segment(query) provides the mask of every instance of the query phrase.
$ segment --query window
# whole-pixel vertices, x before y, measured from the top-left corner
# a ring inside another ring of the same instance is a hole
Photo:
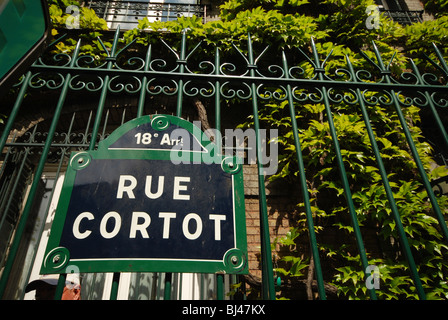
[[[408,25],[413,23],[422,22],[422,17],[424,10],[410,10],[405,0],[375,0],[376,3],[379,7],[380,11],[385,15],[397,22],[403,25]]]
[[[162,0],[138,1],[134,0],[122,1],[100,1],[90,0],[84,2],[84,5],[94,10],[98,16],[106,20],[110,29],[115,29],[119,26],[123,30],[131,29],[137,27],[138,21],[146,17],[150,21],[166,21],[175,20],[181,16],[204,16],[204,6],[199,5],[199,0],[170,0],[166,1]]]

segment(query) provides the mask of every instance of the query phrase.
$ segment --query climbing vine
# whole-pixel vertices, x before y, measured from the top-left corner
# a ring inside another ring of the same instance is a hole
[[[232,49],[232,43],[247,39],[249,33],[255,44],[269,45],[279,51],[302,47],[308,52],[311,37],[316,43],[317,52],[324,58],[332,54],[326,65],[326,71],[333,72],[346,66],[346,57],[350,59],[355,67],[367,70],[373,69],[367,59],[373,59],[372,42],[376,44],[385,60],[390,62],[390,71],[395,74],[411,69],[409,57],[429,69],[433,67],[425,58],[425,54],[433,58],[431,41],[440,46],[445,45],[448,32],[446,1],[425,0],[427,10],[437,11],[437,19],[404,27],[380,15],[378,27],[371,29],[366,27],[369,6],[375,5],[374,0],[324,0],[320,1],[294,0],[229,0],[222,3],[220,20],[203,23],[199,17],[180,17],[177,21],[151,22],[145,18],[140,21],[137,28],[124,32],[122,42],[127,43],[134,41],[143,46],[153,43],[163,30],[165,38],[187,29],[192,44],[202,40],[225,51]],[[306,170],[307,183],[326,281],[337,288],[339,298],[354,299],[367,299],[368,294],[359,254],[353,239],[353,227],[350,222],[344,191],[341,185],[324,105],[320,103],[295,103],[294,104]],[[380,289],[376,291],[379,299],[417,299],[417,291],[409,273],[409,269],[400,244],[396,226],[366,130],[366,126],[357,105],[343,100],[332,104],[331,109],[359,223],[366,241],[366,249],[369,263],[378,267],[380,275]],[[366,105],[404,227],[428,299],[448,299],[448,248],[443,240],[426,193],[422,187],[416,167],[396,113],[390,105],[377,103]],[[298,198],[290,232],[274,242],[273,247],[278,255],[276,272],[282,279],[284,284],[293,283],[295,279],[305,279],[312,269],[308,245],[308,233],[303,203]],[[287,181],[295,185],[299,174],[287,101],[268,100],[260,107],[259,116],[263,126],[279,129],[279,169],[270,179]],[[421,109],[409,104],[403,111],[422,162],[430,180],[445,176],[448,172],[444,166],[435,166],[433,150],[421,129]],[[106,29],[105,23],[84,8],[81,28],[91,29],[88,36],[96,38],[98,32]],[[76,1],[52,1],[50,11],[57,28],[53,33],[56,38],[67,14],[62,9]],[[97,46],[83,47],[82,52],[100,57],[103,48],[101,43],[95,42]],[[312,64],[298,59],[304,77],[312,77],[314,70]],[[73,50],[74,42],[67,39],[57,47],[62,52]],[[439,204],[445,215],[448,209],[447,199],[440,197]],[[278,298],[292,298],[289,292],[279,290]],[[254,125],[250,118],[240,126],[246,128]],[[371,92],[370,99],[378,99],[378,93]]]

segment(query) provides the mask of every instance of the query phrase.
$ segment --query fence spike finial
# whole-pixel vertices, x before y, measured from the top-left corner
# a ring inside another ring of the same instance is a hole
[[[445,75],[446,76],[448,76],[448,65],[445,60],[442,54],[435,43],[433,41],[432,43],[436,56],[440,62],[441,66],[437,65],[438,69],[442,71]]]

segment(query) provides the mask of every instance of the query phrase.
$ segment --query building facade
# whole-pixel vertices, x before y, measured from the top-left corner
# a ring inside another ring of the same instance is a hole
[[[118,48],[119,31],[135,28],[139,20],[146,17],[149,21],[169,21],[181,16],[199,15],[205,22],[217,19],[218,11],[216,4],[195,0],[184,0],[165,2],[141,1],[90,1],[82,1],[83,6],[93,9],[98,16],[106,20],[110,31],[105,33],[103,41],[113,43],[111,49],[98,65],[93,65],[93,58],[75,53],[43,56],[13,89],[15,93],[2,98],[12,111],[5,120],[9,125],[2,151],[0,181],[0,203],[2,210],[0,249],[2,269],[10,264],[3,299],[34,299],[33,292],[25,294],[26,283],[39,278],[39,272],[54,215],[62,189],[62,184],[70,153],[94,148],[123,123],[146,114],[173,114],[191,121],[199,121],[204,128],[233,129],[249,116],[253,117],[256,112],[233,105],[228,101],[243,100],[262,103],[264,96],[254,88],[261,86],[256,61],[247,53],[247,72],[238,75],[223,72],[224,66],[216,56],[208,60],[216,74],[188,69],[187,59],[193,60],[194,55],[182,48],[178,51],[161,45],[149,55],[149,51],[134,55],[141,47],[126,46]],[[110,299],[114,281],[118,284],[117,299],[227,299],[240,298],[241,292],[234,289],[243,281],[248,290],[247,295],[257,295],[257,291],[267,290],[260,279],[266,276],[266,248],[278,238],[288,235],[291,225],[291,217],[297,213],[296,198],[302,197],[298,183],[269,182],[260,176],[260,169],[267,166],[250,158],[247,142],[232,148],[235,153],[245,156],[244,175],[248,254],[247,261],[251,276],[181,273],[177,274],[155,273],[120,273],[118,283],[113,273],[81,273],[82,299]],[[420,1],[380,1],[380,10],[403,25],[430,19],[424,12]],[[273,77],[268,79],[282,90],[286,90],[282,79]],[[12,249],[16,256],[12,264],[8,260]],[[275,251],[271,262],[275,268],[278,258]],[[334,294],[334,288],[327,284],[328,295]],[[263,243],[263,236],[267,231],[268,243]],[[299,97],[291,93],[290,97],[300,101]],[[18,232],[22,238],[14,241]],[[268,275],[274,279],[272,269]],[[171,287],[167,297],[167,284]],[[268,219],[263,223],[264,214]]]

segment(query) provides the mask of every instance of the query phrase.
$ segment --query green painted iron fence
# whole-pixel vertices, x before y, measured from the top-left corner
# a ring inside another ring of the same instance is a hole
[[[411,60],[412,69],[395,76],[390,68],[394,60],[385,61],[377,47],[372,43],[374,57],[363,56],[371,65],[371,70],[357,70],[347,55],[345,67],[333,70],[327,68],[332,54],[322,57],[312,39],[308,50],[299,48],[286,52],[267,54],[272,48],[254,48],[249,35],[246,42],[236,43],[229,48],[211,48],[204,43],[191,44],[187,40],[187,32],[182,33],[177,45],[168,43],[160,38],[157,46],[151,44],[142,46],[134,42],[124,44],[117,29],[109,43],[98,37],[93,44],[99,47],[100,55],[83,54],[83,43],[80,39],[71,53],[51,52],[64,37],[55,41],[49,48],[49,52],[37,60],[14,88],[14,99],[6,98],[2,110],[8,109],[0,142],[1,158],[0,212],[2,277],[0,283],[0,293],[3,297],[13,274],[14,260],[22,253],[21,241],[27,234],[30,221],[35,221],[35,207],[45,174],[51,167],[56,179],[63,173],[69,153],[76,150],[93,150],[101,140],[122,123],[158,109],[184,118],[195,117],[185,106],[185,99],[206,101],[207,113],[214,115],[214,127],[221,132],[224,118],[238,125],[251,115],[256,135],[256,147],[259,199],[259,208],[262,279],[262,297],[267,300],[276,298],[266,190],[266,178],[263,170],[260,107],[271,101],[286,103],[298,167],[297,183],[300,187],[305,212],[319,298],[326,299],[323,269],[320,258],[306,173],[307,168],[300,139],[300,119],[296,115],[296,109],[307,103],[323,105],[338,169],[363,270],[368,270],[369,264],[346,169],[331,106],[340,103],[354,104],[362,117],[398,233],[399,240],[419,297],[425,300],[425,293],[400,215],[400,210],[394,197],[368,110],[372,106],[388,106],[394,108],[433,210],[434,217],[438,220],[441,234],[448,242],[448,231],[444,214],[439,206],[433,183],[429,180],[412,137],[403,109],[415,105],[428,111],[443,143],[442,149],[448,148],[448,137],[439,111],[448,106],[446,80],[448,76],[448,66],[438,48],[433,46],[438,61],[429,59],[437,74],[421,73]],[[239,110],[230,116],[223,107],[228,104],[239,104],[242,100],[252,107],[248,110]],[[164,275],[164,298],[170,298],[171,275]],[[217,298],[224,298],[223,276],[218,274]],[[119,273],[113,277],[111,299],[117,297]],[[375,288],[369,288],[370,299],[377,299]],[[311,71],[309,77],[304,70],[306,65]],[[130,108],[117,108],[125,104]],[[50,187],[49,198],[54,195]],[[66,278],[62,274],[60,284]]]

